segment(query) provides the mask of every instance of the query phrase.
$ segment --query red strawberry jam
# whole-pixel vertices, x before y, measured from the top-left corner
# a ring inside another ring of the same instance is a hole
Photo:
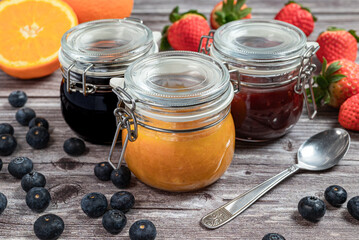
[[[235,95],[232,104],[232,114],[234,119],[236,131],[236,138],[238,139],[250,141],[264,141],[280,137],[286,133],[298,120],[302,112],[303,104],[303,94],[298,94],[293,90],[297,81],[293,81],[286,85],[278,87],[266,88],[262,89],[242,86],[240,92]]]

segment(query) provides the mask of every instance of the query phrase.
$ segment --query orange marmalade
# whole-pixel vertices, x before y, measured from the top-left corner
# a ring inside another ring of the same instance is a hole
[[[140,126],[138,128],[138,139],[134,142],[129,142],[125,154],[125,159],[129,168],[139,180],[153,187],[170,191],[188,191],[202,188],[213,183],[220,178],[229,166],[233,158],[235,143],[234,123],[230,113],[222,122],[208,129],[196,132],[174,134],[154,131]],[[122,138],[123,140],[128,132],[124,129]]]
[[[213,183],[222,176],[232,161],[235,145],[235,130],[230,108],[234,93],[227,68],[220,62],[207,55],[191,52],[162,52],[146,57],[131,64],[127,70],[124,79],[111,79],[111,85],[119,99],[118,108],[114,111],[120,125],[123,129],[122,133],[124,158],[129,168],[137,178],[146,184],[155,188],[170,191],[190,191],[202,188]]]

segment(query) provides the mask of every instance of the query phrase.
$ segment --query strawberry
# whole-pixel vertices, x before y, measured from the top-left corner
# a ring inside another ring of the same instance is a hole
[[[345,31],[344,29],[340,29],[335,27],[329,27],[326,31],[321,33],[318,37],[317,41],[320,47],[316,54],[319,60],[323,63],[323,58],[325,58],[330,62],[335,60],[344,58],[355,62],[357,55],[357,43],[359,39],[354,30]]]
[[[277,14],[275,17],[276,20],[278,20],[289,23],[299,28],[308,36],[313,32],[314,26],[314,22],[317,20],[315,16],[311,14],[310,9],[302,6],[294,1],[289,1]]]
[[[318,87],[313,88],[316,101],[319,104],[323,102],[333,107],[338,108],[345,100],[354,95],[359,93],[359,65],[352,61],[346,59],[342,59],[328,64],[328,68],[326,59],[324,58],[322,70],[322,73],[314,78],[315,82],[318,86]]]
[[[198,51],[198,49],[201,37],[208,34],[210,30],[210,28],[206,20],[206,18],[203,14],[199,13],[195,10],[191,10],[182,14],[178,14],[179,8],[177,7],[173,9],[170,15],[170,20],[173,24],[164,28],[162,32],[163,35],[160,48],[162,50],[167,50],[171,48],[171,47],[176,50]]]
[[[341,105],[338,117],[338,120],[341,126],[345,128],[350,130],[359,131],[359,94],[356,94],[348,99]]]
[[[245,0],[224,0],[222,3],[222,1],[216,4],[216,5],[213,9],[210,15],[210,20],[211,26],[214,30],[218,28],[226,23],[236,20],[245,19],[249,19],[252,17],[251,12],[252,9],[247,7],[245,3]]]

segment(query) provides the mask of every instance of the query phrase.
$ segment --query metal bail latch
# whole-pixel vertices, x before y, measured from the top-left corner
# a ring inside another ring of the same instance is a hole
[[[211,30],[208,35],[202,36],[199,44],[198,52],[201,53],[209,54],[210,46],[210,40],[213,40],[214,35],[215,31],[216,30]],[[206,39],[205,45],[206,46],[202,47],[204,39]]]
[[[313,84],[314,84],[312,76],[316,69],[316,65],[312,63],[312,57],[319,48],[319,44],[310,44],[304,54],[301,57],[301,65],[298,77],[297,83],[294,89],[297,94],[303,94],[304,96],[306,107],[308,114],[309,119],[313,120],[317,113],[317,105],[316,105],[314,93],[313,88]],[[309,101],[308,100],[308,96],[305,88],[306,84],[308,84],[311,97],[311,99],[313,106],[313,110],[311,110]]]
[[[229,72],[230,76],[230,82],[232,83],[234,91],[234,93],[238,93],[240,91],[241,87],[240,74],[238,70],[236,69],[234,69],[230,70],[230,67],[228,63],[227,62],[223,62],[224,66],[225,65]],[[235,74],[236,78],[234,79],[231,78],[232,73],[233,74]]]
[[[114,114],[117,120],[117,127],[116,131],[111,147],[108,158],[108,161],[114,169],[119,169],[123,161],[125,152],[127,147],[128,141],[134,142],[138,136],[138,127],[136,118],[134,114],[136,107],[136,102],[124,89],[120,87],[116,87],[113,91],[117,96],[119,101],[118,103],[118,107],[114,110]],[[126,137],[123,143],[123,146],[119,161],[118,160],[117,166],[112,160],[113,153],[120,133],[121,129],[126,129],[127,133]]]
[[[66,72],[67,78],[66,82],[67,88],[67,92],[69,93],[76,92],[80,92],[84,94],[85,96],[88,94],[92,94],[96,92],[97,88],[95,85],[86,83],[86,77],[87,71],[88,71],[95,65],[91,64],[90,63],[82,73],[81,76],[82,80],[81,82],[77,81],[71,81],[71,72],[72,68],[76,65],[76,61],[74,61],[68,68]]]

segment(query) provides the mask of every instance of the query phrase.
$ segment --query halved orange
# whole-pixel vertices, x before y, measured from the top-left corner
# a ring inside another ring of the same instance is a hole
[[[60,65],[58,59],[58,51],[61,45],[61,38],[64,33],[72,27],[76,26],[78,22],[76,15],[70,6],[60,0],[2,0],[0,4],[0,68],[5,72],[12,76],[23,79],[37,78],[48,75],[55,71]]]

